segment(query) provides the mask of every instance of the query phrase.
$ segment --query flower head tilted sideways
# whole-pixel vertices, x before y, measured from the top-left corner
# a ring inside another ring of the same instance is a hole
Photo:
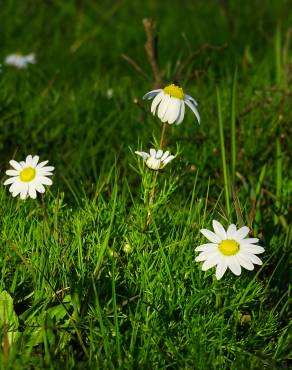
[[[169,151],[162,152],[164,151],[160,149],[156,151],[154,148],[150,149],[150,153],[135,151],[135,153],[143,158],[145,163],[147,167],[153,170],[159,170],[163,168],[171,161],[176,157],[172,155],[171,156]]]
[[[9,163],[13,168],[6,171],[6,174],[11,177],[5,181],[3,185],[10,185],[9,190],[14,198],[19,194],[21,199],[25,199],[28,197],[35,199],[37,195],[37,192],[44,193],[45,189],[44,185],[52,185],[52,180],[47,176],[52,176],[53,174],[54,167],[45,165],[49,162],[45,161],[39,163],[39,156],[28,155],[25,161],[18,162],[12,159]]]
[[[6,57],[4,63],[7,65],[13,66],[19,69],[25,69],[30,64],[36,64],[35,55],[32,53],[27,55],[16,54],[12,54]]]
[[[231,224],[226,231],[218,221],[213,220],[213,226],[214,232],[206,229],[202,229],[201,232],[211,243],[200,245],[194,250],[201,253],[196,258],[197,262],[203,261],[202,270],[205,271],[217,265],[216,272],[216,276],[217,280],[221,279],[228,267],[238,277],[241,273],[241,267],[250,270],[254,270],[254,264],[262,265],[262,262],[256,255],[264,252],[264,248],[255,244],[260,240],[255,238],[247,238],[250,229],[246,226],[237,229],[235,225]]]
[[[183,89],[175,84],[170,84],[163,89],[159,89],[153,90],[147,93],[143,97],[143,99],[153,100],[151,107],[151,111],[153,115],[157,115],[162,122],[166,122],[170,124],[174,123],[178,125],[183,121],[185,112],[185,104],[189,107],[195,115],[200,124],[200,116],[198,110],[198,104],[191,96],[184,94]]]

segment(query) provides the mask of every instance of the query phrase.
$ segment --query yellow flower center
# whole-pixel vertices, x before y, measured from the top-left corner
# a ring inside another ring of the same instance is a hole
[[[163,89],[164,92],[172,97],[177,98],[181,100],[185,99],[184,98],[184,93],[182,88],[178,86],[174,85],[176,84],[172,84],[167,86]]]
[[[20,175],[20,180],[24,182],[29,182],[33,180],[35,178],[36,174],[36,170],[34,168],[30,167],[26,167],[20,172],[19,177]]]
[[[224,255],[227,256],[231,256],[237,254],[240,248],[240,245],[234,240],[227,240],[229,239],[221,241],[221,242],[218,246],[219,251]]]

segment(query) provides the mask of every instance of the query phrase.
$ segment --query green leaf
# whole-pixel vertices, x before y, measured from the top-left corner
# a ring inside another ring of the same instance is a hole
[[[14,311],[13,300],[12,298],[7,291],[4,291],[0,293],[0,321],[2,329],[5,322],[7,329],[7,333],[8,339],[10,344],[15,341],[19,333],[18,330],[19,324],[18,317]]]

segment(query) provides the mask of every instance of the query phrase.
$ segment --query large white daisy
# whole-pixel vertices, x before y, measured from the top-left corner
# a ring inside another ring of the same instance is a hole
[[[35,56],[33,53],[27,55],[15,54],[8,55],[5,59],[4,63],[7,65],[13,66],[20,69],[25,69],[30,64],[34,64],[36,63]]]
[[[28,197],[35,199],[37,195],[37,192],[44,193],[45,189],[44,185],[52,185],[52,180],[48,176],[52,176],[53,174],[54,167],[45,165],[49,162],[45,161],[38,163],[39,159],[39,156],[28,155],[25,161],[18,162],[12,159],[9,163],[13,168],[6,171],[6,174],[11,177],[4,182],[4,185],[10,185],[9,190],[14,198],[19,194],[21,199],[25,199]]]
[[[264,252],[264,248],[255,244],[260,240],[255,238],[247,238],[250,229],[245,225],[237,230],[235,225],[231,224],[226,231],[218,221],[213,220],[213,226],[214,232],[210,231],[206,229],[202,229],[201,232],[211,243],[200,245],[195,250],[201,253],[196,258],[196,262],[203,261],[202,270],[205,271],[217,265],[216,272],[216,278],[220,280],[228,268],[236,275],[241,275],[241,266],[248,270],[254,270],[254,264],[262,265],[262,262],[256,255]]]
[[[162,122],[166,122],[170,124],[174,123],[178,125],[183,121],[185,112],[185,104],[190,108],[195,115],[200,124],[200,116],[197,108],[198,104],[191,96],[184,94],[183,89],[175,84],[167,85],[164,89],[159,89],[153,90],[147,93],[142,97],[149,100],[154,98],[151,107],[151,112],[159,117]]]
[[[165,167],[169,162],[175,158],[176,157],[172,155],[171,156],[169,151],[164,152],[160,149],[156,151],[154,148],[150,149],[150,153],[135,151],[135,155],[136,154],[140,156],[144,159],[144,161],[148,168],[155,170],[159,170]]]

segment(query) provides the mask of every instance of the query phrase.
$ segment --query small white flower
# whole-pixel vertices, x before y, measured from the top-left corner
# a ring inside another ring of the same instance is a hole
[[[108,88],[106,92],[106,95],[108,100],[112,99],[113,95],[114,92],[112,88]]]
[[[255,238],[246,238],[249,232],[249,228],[244,226],[237,230],[235,225],[231,224],[226,231],[218,221],[213,220],[213,226],[214,232],[210,231],[206,229],[202,229],[201,232],[211,243],[200,245],[195,250],[201,253],[196,258],[196,262],[203,261],[202,270],[205,271],[217,265],[216,272],[216,276],[217,280],[221,279],[228,267],[235,275],[241,275],[241,266],[248,270],[254,270],[254,264],[262,265],[262,262],[256,255],[264,252],[264,248],[255,244],[260,240]]]
[[[171,156],[169,151],[164,152],[160,149],[156,151],[154,148],[150,149],[150,153],[135,151],[135,155],[136,154],[140,156],[144,159],[144,161],[148,168],[155,170],[159,170],[165,167],[169,162],[175,158],[176,157],[172,155]]]
[[[5,181],[3,185],[10,185],[9,191],[11,192],[13,197],[15,197],[20,194],[20,199],[26,199],[28,196],[34,199],[36,198],[37,194],[36,192],[44,193],[45,189],[44,185],[52,185],[52,180],[46,176],[52,176],[52,172],[55,168],[51,166],[45,166],[49,161],[45,161],[38,163],[39,159],[39,156],[28,155],[25,161],[18,162],[14,160],[12,160],[9,162],[13,169],[7,170],[6,174],[11,177]]]
[[[159,117],[162,122],[167,122],[170,124],[174,124],[179,125],[183,121],[185,112],[185,104],[190,108],[195,115],[200,124],[200,116],[197,108],[198,106],[197,102],[193,98],[188,95],[184,94],[183,89],[175,84],[167,85],[164,89],[159,89],[153,90],[147,93],[142,97],[149,100],[154,98],[151,107],[151,112]]]
[[[32,53],[27,55],[16,54],[12,54],[6,57],[4,63],[7,65],[13,66],[20,69],[25,69],[30,64],[36,64],[35,55]]]

